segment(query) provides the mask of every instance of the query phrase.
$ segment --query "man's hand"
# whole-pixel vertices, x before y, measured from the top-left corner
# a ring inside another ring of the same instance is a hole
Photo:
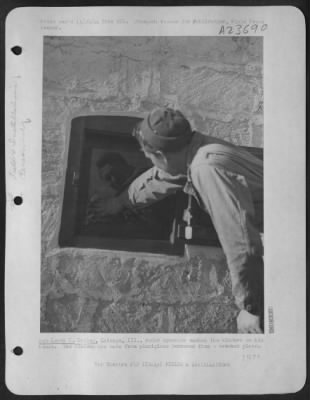
[[[237,325],[238,333],[262,333],[262,331],[260,327],[260,320],[259,316],[254,315],[245,310],[241,310],[237,318]]]
[[[106,216],[118,214],[122,210],[124,206],[123,203],[119,197],[111,197],[113,198],[105,199],[96,199],[96,200],[92,202],[91,207],[92,212],[97,216],[104,217]]]

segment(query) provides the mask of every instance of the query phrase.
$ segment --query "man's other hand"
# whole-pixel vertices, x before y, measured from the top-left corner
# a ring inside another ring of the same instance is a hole
[[[119,197],[111,197],[113,198],[105,199],[98,199],[92,203],[91,208],[94,214],[101,217],[118,214],[118,213],[122,211],[123,207],[123,203]]]
[[[262,333],[262,331],[260,327],[260,320],[259,316],[254,315],[245,310],[241,310],[237,318],[237,325],[238,333]]]

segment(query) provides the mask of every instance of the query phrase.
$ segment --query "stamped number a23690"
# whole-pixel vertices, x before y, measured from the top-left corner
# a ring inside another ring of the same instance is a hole
[[[262,33],[267,30],[268,26],[267,24],[246,24],[244,25],[240,24],[237,24],[233,25],[221,25],[218,35],[238,35],[257,34]]]

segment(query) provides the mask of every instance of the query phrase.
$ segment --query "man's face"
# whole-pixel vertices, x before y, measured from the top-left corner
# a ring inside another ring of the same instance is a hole
[[[184,156],[179,156],[173,153],[168,154],[164,154],[160,151],[156,153],[149,153],[144,150],[144,153],[147,158],[150,159],[154,166],[163,171],[168,173],[173,176],[177,176],[186,173],[186,160]]]
[[[98,169],[98,173],[101,185],[100,186],[100,191],[105,195],[109,196],[113,196],[117,193],[117,189],[115,179],[112,172],[112,168],[113,169],[111,165],[108,164]]]
[[[168,168],[165,158],[158,153],[159,154],[150,153],[144,150],[143,149],[146,158],[150,159],[150,160],[154,166],[166,172],[168,172],[167,168]]]

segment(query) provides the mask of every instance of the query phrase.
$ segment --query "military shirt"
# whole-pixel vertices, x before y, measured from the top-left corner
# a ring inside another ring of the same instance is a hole
[[[187,175],[173,176],[154,167],[144,173],[131,183],[128,190],[128,198],[131,206],[145,206],[181,190],[194,196],[201,208],[209,214],[214,225],[227,260],[228,267],[230,271],[233,293],[237,304],[240,309],[245,309],[255,314],[263,314],[263,248],[261,232],[263,217],[263,161],[257,158],[242,148],[234,145],[223,140],[196,132],[189,146],[187,154]]]

